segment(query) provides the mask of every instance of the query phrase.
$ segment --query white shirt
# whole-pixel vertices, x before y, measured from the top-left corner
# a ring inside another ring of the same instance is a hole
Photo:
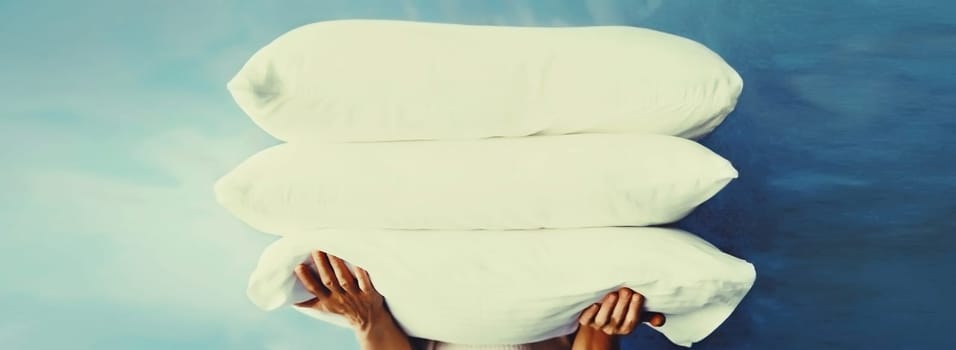
[[[532,346],[528,344],[510,345],[463,345],[446,343],[434,341],[429,341],[426,350],[534,350]]]
[[[446,343],[432,340],[428,340],[425,349],[428,350],[566,350],[570,349],[570,343],[568,337],[559,337],[535,343],[508,345],[467,345]]]

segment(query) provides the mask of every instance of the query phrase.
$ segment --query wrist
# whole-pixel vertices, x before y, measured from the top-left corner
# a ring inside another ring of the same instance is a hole
[[[380,310],[371,314],[363,324],[356,325],[355,330],[359,339],[373,339],[379,337],[384,333],[391,329],[398,328],[390,314],[384,310]]]
[[[608,349],[615,349],[616,337],[605,333],[601,331],[588,326],[580,325],[575,335],[572,347],[572,350],[592,350],[599,349],[603,350]]]

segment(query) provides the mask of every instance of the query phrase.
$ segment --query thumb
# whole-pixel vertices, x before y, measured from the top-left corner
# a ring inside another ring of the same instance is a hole
[[[654,312],[644,312],[641,316],[641,322],[646,322],[655,327],[659,327],[664,325],[666,321],[666,317],[662,313]]]
[[[319,302],[319,298],[312,298],[312,299],[305,301],[293,304],[294,306],[306,308],[311,308]]]

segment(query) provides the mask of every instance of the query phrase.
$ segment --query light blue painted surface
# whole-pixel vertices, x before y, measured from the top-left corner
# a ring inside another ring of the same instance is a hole
[[[0,345],[5,349],[356,349],[350,332],[315,324],[293,312],[261,313],[242,296],[246,278],[260,249],[271,240],[241,225],[214,204],[209,185],[241,159],[275,142],[256,128],[229,99],[223,85],[254,50],[289,29],[318,20],[337,18],[385,18],[484,24],[543,25],[631,24],[685,35],[711,46],[739,70],[747,85],[737,110],[705,143],[734,162],[742,177],[680,225],[757,264],[759,282],[737,312],[699,349],[925,349],[951,346],[948,297],[956,292],[952,276],[956,206],[956,148],[951,145],[956,126],[956,46],[955,3],[946,1],[814,0],[801,1],[691,0],[541,1],[115,1],[0,1],[0,128],[3,195],[0,206]],[[644,329],[624,341],[629,349],[671,349],[659,335]]]

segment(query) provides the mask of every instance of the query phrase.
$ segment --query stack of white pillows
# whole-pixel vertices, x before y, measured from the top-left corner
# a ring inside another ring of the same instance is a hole
[[[723,188],[738,174],[728,161],[692,140],[713,131],[733,109],[743,86],[740,76],[714,52],[691,40],[653,30],[619,26],[555,28],[477,26],[381,20],[340,20],[310,24],[286,33],[256,52],[227,86],[235,99],[258,126],[285,143],[258,152],[216,183],[218,202],[253,228],[282,237],[264,251],[249,281],[248,295],[258,307],[271,310],[310,298],[292,275],[294,266],[308,260],[309,251],[320,249],[367,269],[398,323],[411,336],[461,344],[521,344],[573,333],[579,313],[609,292],[626,286],[646,296],[646,309],[666,314],[667,324],[656,329],[677,345],[689,346],[707,336],[729,316],[754,283],[754,266],[725,253],[692,234],[672,228],[646,227],[676,222]],[[301,309],[322,320],[345,325],[340,317]]]

